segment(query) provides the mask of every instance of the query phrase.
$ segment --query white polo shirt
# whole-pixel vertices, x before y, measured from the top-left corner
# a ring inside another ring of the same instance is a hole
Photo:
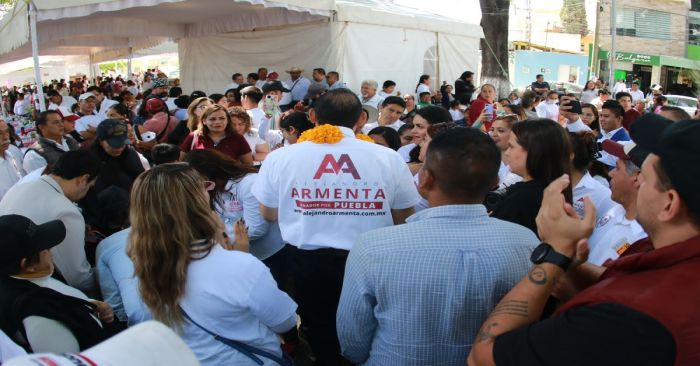
[[[589,251],[588,262],[599,266],[609,259],[616,259],[630,247],[635,242],[648,236],[636,220],[629,220],[625,218],[625,210],[623,206],[617,204],[603,215],[597,222],[592,235],[589,239]]]
[[[6,150],[3,156],[0,156],[0,200],[11,187],[15,184],[26,174],[22,166],[22,162],[12,153]]]
[[[374,128],[379,126],[379,122],[371,122],[373,123],[368,123],[363,126],[362,131],[363,134],[367,134]],[[390,127],[397,131],[398,133],[399,128],[406,123],[400,120],[397,120],[392,123],[385,126]]]
[[[278,209],[278,219],[283,239],[287,242],[302,249],[332,248],[350,250],[359,235],[370,230],[393,225],[391,209],[404,209],[413,207],[419,202],[420,198],[407,165],[398,153],[379,145],[356,139],[352,130],[340,126],[344,139],[335,144],[317,144],[309,141],[295,144],[270,152],[259,172],[257,182],[253,187],[253,195],[265,206]]]

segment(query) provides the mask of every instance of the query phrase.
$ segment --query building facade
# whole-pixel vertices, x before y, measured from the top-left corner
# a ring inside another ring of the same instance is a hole
[[[640,79],[642,89],[646,90],[653,85],[662,85],[667,92],[675,94],[694,94],[692,70],[700,70],[700,52],[695,53],[691,46],[691,31],[694,20],[691,9],[691,2],[687,0],[615,0],[615,21],[611,22],[612,0],[600,0],[597,19],[597,40],[598,50],[595,54],[594,66],[600,78],[608,81],[611,67],[614,69],[614,80],[623,79],[630,83],[635,77]],[[616,32],[614,61],[612,67],[608,58],[612,43],[611,31]]]

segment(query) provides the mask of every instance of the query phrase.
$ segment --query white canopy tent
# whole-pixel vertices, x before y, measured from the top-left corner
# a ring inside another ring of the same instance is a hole
[[[358,89],[361,79],[375,79],[380,83],[388,77],[397,82],[399,91],[409,92],[413,90],[419,74],[428,73],[440,80],[453,80],[466,69],[476,70],[479,57],[478,40],[484,35],[479,25],[448,19],[378,0],[289,0],[283,1],[245,0],[20,0],[18,5],[2,19],[0,26],[0,63],[38,55],[88,55],[92,63],[128,56],[134,50],[152,47],[170,40],[178,43],[183,87],[189,90],[197,88],[212,92],[222,91],[234,71],[249,72],[260,66],[282,71],[291,66],[299,66],[309,70],[314,67],[337,70],[350,88]],[[31,28],[28,16],[35,8],[36,27]],[[35,28],[37,42],[30,44],[30,34]],[[34,53],[31,46],[38,48]]]

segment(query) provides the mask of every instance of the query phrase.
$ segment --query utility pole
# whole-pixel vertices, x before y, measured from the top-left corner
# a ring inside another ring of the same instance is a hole
[[[527,5],[526,26],[526,36],[528,44],[528,48],[529,50],[532,42],[532,13],[531,0],[527,0],[526,7]]]
[[[600,0],[596,1],[595,14],[595,29],[593,47],[591,54],[591,62],[588,79],[591,80],[591,74],[594,73],[598,79],[600,79],[599,64],[598,56],[599,48],[599,36],[600,14]]]
[[[614,84],[614,62],[616,58],[616,50],[615,46],[616,40],[616,0],[611,0],[610,8],[611,16],[610,22],[611,36],[611,45],[608,56],[609,60],[609,84],[611,88]]]

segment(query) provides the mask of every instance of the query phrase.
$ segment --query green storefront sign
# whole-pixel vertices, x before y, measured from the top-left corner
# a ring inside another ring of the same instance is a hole
[[[655,55],[649,55],[636,53],[622,52],[615,52],[615,61],[623,62],[627,62],[636,64],[647,65],[651,65],[660,66],[660,57]],[[599,59],[608,59],[608,51],[602,51],[602,49],[599,53]]]

